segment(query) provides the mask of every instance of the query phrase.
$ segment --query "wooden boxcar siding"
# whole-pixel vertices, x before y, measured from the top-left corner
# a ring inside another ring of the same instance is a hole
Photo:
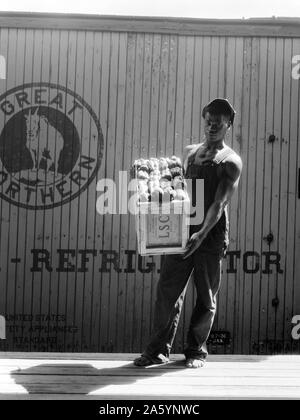
[[[45,82],[61,85],[82,97],[99,118],[104,138],[103,158],[96,177],[78,197],[60,206],[44,210],[27,209],[1,199],[0,203],[1,277],[0,314],[6,315],[6,340],[0,340],[1,350],[45,351],[139,352],[147,342],[152,324],[156,285],[161,257],[137,257],[134,218],[128,215],[100,215],[96,213],[97,181],[103,178],[118,179],[119,170],[127,170],[135,158],[142,156],[181,155],[185,145],[198,142],[202,137],[201,109],[208,101],[217,96],[229,98],[237,110],[235,125],[227,141],[243,157],[244,169],[239,188],[230,205],[230,252],[224,260],[223,275],[214,330],[230,332],[232,343],[226,346],[211,345],[211,351],[235,353],[264,353],[290,351],[298,342],[291,340],[291,317],[300,313],[299,255],[300,251],[300,201],[297,195],[297,174],[300,160],[299,135],[299,81],[291,78],[292,57],[300,53],[300,38],[211,36],[148,33],[2,28],[0,32],[0,54],[6,57],[7,79],[0,81],[1,95],[10,89],[29,83]],[[175,352],[181,352],[196,295],[190,284],[174,347]],[[58,249],[70,250],[69,263],[74,265],[74,271],[58,272]],[[51,269],[39,261],[40,271],[33,271],[34,250],[46,250],[50,256]],[[81,141],[91,143],[89,121],[82,121]],[[80,270],[83,249],[89,251],[86,271]],[[266,265],[266,258],[276,259],[280,255],[280,263]],[[273,241],[267,243],[266,236],[273,233]],[[269,135],[275,135],[275,141],[269,142]],[[5,193],[2,181],[1,194]]]

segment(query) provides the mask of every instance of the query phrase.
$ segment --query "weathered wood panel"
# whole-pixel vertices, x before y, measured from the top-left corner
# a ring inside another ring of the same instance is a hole
[[[219,19],[206,19],[155,17],[98,16],[93,15],[69,14],[67,18],[65,13],[51,13],[1,12],[0,19],[0,26],[7,28],[30,28],[41,29],[86,30],[112,32],[116,31],[121,32],[146,32],[150,33],[210,36],[259,36],[266,37],[270,36],[281,37],[300,37],[299,30],[299,18],[266,18],[234,19],[227,19],[223,21]]]
[[[0,30],[0,54],[6,58],[7,78],[0,80],[0,146],[1,150],[0,251],[0,313],[7,317],[7,339],[0,341],[0,349],[31,351],[78,351],[137,352],[143,349],[151,332],[156,284],[161,263],[160,257],[139,257],[137,253],[134,218],[126,212],[127,183],[120,184],[119,171],[127,171],[134,159],[141,156],[181,155],[185,144],[198,142],[203,136],[201,110],[208,101],[216,96],[227,97],[237,109],[235,124],[228,137],[228,143],[243,157],[244,169],[239,189],[230,203],[230,248],[223,262],[223,278],[218,300],[218,310],[213,330],[228,334],[232,340],[229,344],[211,343],[210,352],[263,353],[299,351],[299,341],[291,339],[291,317],[300,313],[299,265],[300,227],[298,188],[299,157],[299,79],[292,79],[292,57],[300,54],[299,40],[293,32],[293,24],[287,25],[285,36],[280,37],[273,25],[262,26],[259,33],[235,31],[217,34],[201,22],[185,22],[188,26],[175,30],[170,20],[168,32],[153,24],[153,31],[125,30],[125,20],[120,31],[116,26],[105,32],[99,19],[99,28],[54,28],[41,15],[21,28],[12,26],[20,22],[17,17]],[[103,193],[103,184],[97,192],[97,182],[108,178],[115,181],[118,188],[115,200],[116,213],[100,215],[96,209],[97,200]],[[177,353],[182,351],[195,297],[192,281],[188,288],[174,348]],[[42,180],[34,178],[51,160],[45,148],[53,154],[57,170],[44,170]],[[38,139],[35,155],[28,154],[33,138]],[[40,171],[34,171],[29,164],[36,161],[39,156]],[[35,112],[43,122],[37,125]],[[35,26],[44,20],[44,28]]]

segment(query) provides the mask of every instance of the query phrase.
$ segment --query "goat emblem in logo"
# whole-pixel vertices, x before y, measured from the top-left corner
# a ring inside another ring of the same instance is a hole
[[[58,163],[59,157],[64,145],[64,141],[62,135],[55,130],[54,126],[50,125],[48,119],[43,115],[39,116],[37,110],[33,114],[25,114],[26,126],[26,146],[29,151],[30,152],[33,164],[33,170],[37,171],[41,168],[45,172],[52,172],[56,177],[58,174]]]
[[[6,200],[19,206],[34,209],[45,209],[64,204],[79,195],[89,184],[95,176],[100,165],[102,156],[103,138],[99,121],[89,105],[80,97],[72,91],[57,85],[42,83],[25,84],[10,90],[0,97],[0,196]]]

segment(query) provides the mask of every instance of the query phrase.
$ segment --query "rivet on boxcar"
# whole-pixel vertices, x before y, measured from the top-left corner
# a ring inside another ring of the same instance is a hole
[[[271,143],[275,142],[276,138],[274,134],[271,134],[268,139],[268,142]]]
[[[272,244],[270,243],[273,242],[274,238],[274,236],[272,232],[270,232],[267,236],[263,237],[263,241],[264,239],[268,244],[268,245]]]

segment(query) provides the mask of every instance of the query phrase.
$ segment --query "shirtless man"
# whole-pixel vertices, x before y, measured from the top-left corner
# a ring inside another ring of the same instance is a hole
[[[206,342],[212,327],[216,309],[216,297],[220,286],[221,276],[221,264],[229,243],[227,205],[232,195],[237,188],[242,169],[242,160],[235,151],[225,144],[225,138],[227,133],[234,121],[235,111],[227,100],[219,98],[211,102],[203,108],[202,114],[204,125],[205,140],[199,144],[187,146],[185,153],[185,177],[191,179],[204,179],[204,220],[202,225],[190,225],[190,235],[184,254],[165,256],[157,288],[157,296],[155,305],[154,324],[153,333],[145,350],[140,357],[134,360],[135,366],[146,366],[168,362],[172,345],[174,340],[179,320],[185,292],[185,288],[192,272],[197,293],[197,299],[192,315],[187,337],[187,344],[184,351],[186,367],[191,368],[203,367],[207,354]]]

